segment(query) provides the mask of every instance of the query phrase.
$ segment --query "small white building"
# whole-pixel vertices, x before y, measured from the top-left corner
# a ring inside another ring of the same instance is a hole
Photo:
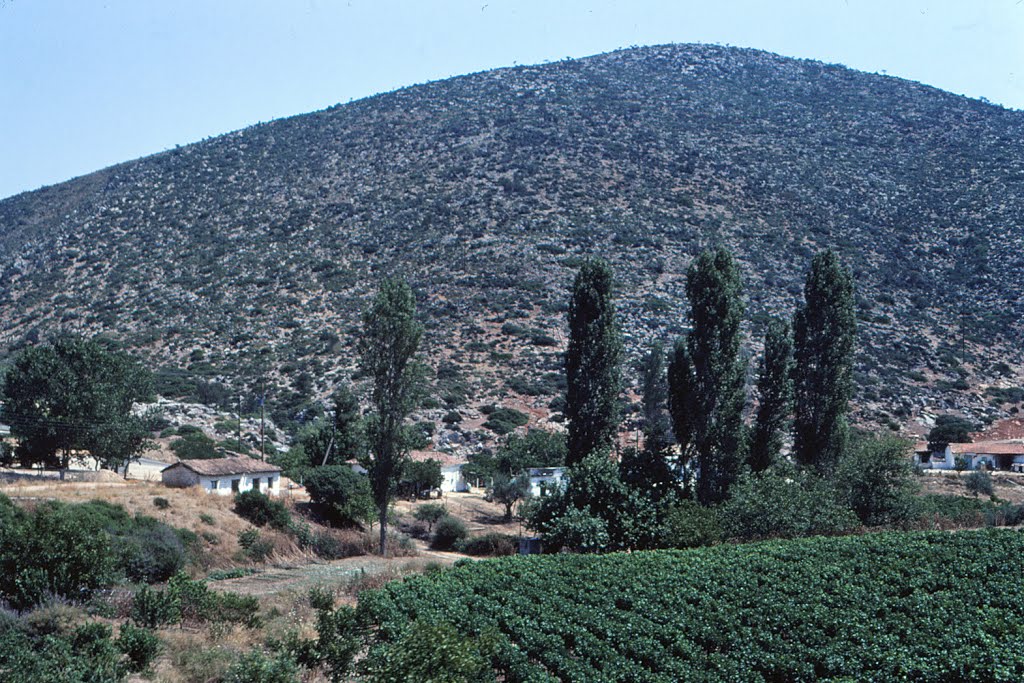
[[[926,469],[953,470],[957,468],[957,461],[960,460],[965,470],[981,469],[1024,472],[1024,440],[1005,440],[969,443],[950,443],[943,451],[929,452],[924,442],[917,447],[915,457],[917,463]]]
[[[242,492],[253,490],[270,495],[277,495],[280,491],[281,468],[253,458],[240,456],[211,459],[182,460],[161,470],[161,479],[164,485],[172,487],[201,486],[205,491],[221,495],[231,495]]]
[[[529,492],[531,496],[536,497],[542,496],[561,487],[566,480],[564,467],[553,467],[551,468],[529,468],[527,473],[529,478]]]
[[[442,465],[442,473],[443,479],[441,487],[443,492],[467,492],[470,488],[469,483],[463,475],[462,470],[464,463],[458,463],[454,464]]]

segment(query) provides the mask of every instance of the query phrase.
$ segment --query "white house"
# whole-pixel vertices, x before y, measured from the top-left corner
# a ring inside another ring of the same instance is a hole
[[[958,460],[962,461],[963,469],[971,470],[982,469],[1024,472],[1024,440],[1004,440],[969,443],[950,443],[943,451],[929,452],[927,447],[917,446],[915,458],[918,464],[927,469],[956,470]]]
[[[554,467],[550,468],[528,468],[529,486],[529,492],[531,496],[538,497],[561,487],[566,480],[564,467]]]
[[[244,456],[209,459],[182,460],[161,470],[161,478],[164,485],[174,487],[200,486],[207,492],[223,495],[230,495],[250,490],[254,490],[270,495],[277,495],[280,491],[281,468],[265,462]]]

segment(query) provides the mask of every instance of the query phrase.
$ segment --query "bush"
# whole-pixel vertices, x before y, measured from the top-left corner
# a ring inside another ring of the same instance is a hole
[[[475,556],[500,556],[513,555],[518,552],[518,539],[512,535],[493,532],[481,536],[468,538],[457,546],[460,552]]]
[[[161,510],[165,510],[171,507],[170,501],[163,497],[153,497],[153,503],[155,507]]]
[[[852,511],[838,502],[836,493],[830,485],[813,474],[796,470],[784,465],[779,465],[759,473],[742,475],[732,489],[730,497],[721,508],[723,527],[727,536],[745,540],[771,538],[790,538],[820,534],[839,534],[854,530],[858,525],[858,519]]]
[[[326,670],[331,681],[345,680],[354,659],[362,647],[362,632],[356,611],[352,608],[344,605],[335,610],[331,609],[331,604],[321,601],[317,611],[317,624],[318,640],[313,651],[318,661]]]
[[[271,656],[259,650],[251,650],[230,667],[222,679],[226,683],[297,683],[299,679],[299,671],[296,663],[286,656],[279,654],[275,656]]]
[[[262,527],[268,524],[272,527],[281,530],[287,530],[291,524],[291,516],[288,510],[282,502],[270,499],[270,497],[257,491],[252,490],[236,494],[234,510],[237,514],[258,527]]]
[[[982,495],[991,496],[994,491],[994,487],[992,478],[988,471],[977,470],[972,472],[965,477],[965,488],[975,496]]]
[[[131,672],[138,673],[146,671],[159,653],[161,646],[158,637],[151,630],[137,627],[130,623],[124,623],[121,628],[117,642],[117,648],[128,657],[128,667]]]
[[[446,680],[455,681],[481,681],[494,680],[490,662],[497,650],[498,634],[490,631],[477,637],[462,636],[456,628],[447,622],[423,619],[417,619],[411,623],[391,649],[383,657],[383,651],[372,653],[367,662],[367,668],[376,680],[414,683],[420,681]],[[438,672],[444,672],[444,679],[438,678]]]
[[[664,523],[662,545],[669,548],[692,548],[712,545],[721,541],[722,531],[719,510],[702,506],[693,501],[683,500],[672,507],[666,515]]]
[[[178,602],[172,594],[166,591],[158,591],[144,586],[134,597],[131,609],[131,619],[138,625],[148,628],[156,628],[164,625],[178,623],[181,618],[180,608]]]
[[[513,431],[515,428],[528,424],[528,417],[526,414],[514,409],[504,408],[498,408],[489,414],[487,421],[481,425],[499,435],[503,435]]]
[[[356,473],[348,465],[317,467],[307,475],[304,483],[312,502],[319,507],[327,519],[338,525],[351,525],[372,519],[376,510],[371,497],[368,479],[365,475]]]
[[[466,538],[467,532],[465,525],[460,519],[453,517],[449,515],[438,521],[436,527],[433,540],[431,544],[433,548],[441,550],[450,550],[454,548],[456,544]]]
[[[170,449],[181,459],[211,459],[221,457],[216,448],[216,443],[199,430],[182,435],[183,427],[177,431],[181,437],[171,442]]]
[[[49,596],[54,595],[74,600],[86,599],[96,589],[110,585],[114,580],[116,571],[110,538],[95,521],[79,513],[82,507],[51,502],[42,504],[33,513],[3,512],[0,521],[6,521],[0,529],[0,597],[6,599],[14,609],[23,610],[39,603]]]
[[[174,529],[151,518],[138,517],[133,525],[125,532],[114,537],[113,543],[118,565],[129,580],[148,583],[155,583],[165,581],[183,568],[186,563],[187,552],[179,534]]]
[[[262,538],[257,529],[248,529],[240,532],[238,539],[241,546],[246,556],[250,559],[257,562],[263,562],[270,556],[274,549],[274,545],[271,541]]]

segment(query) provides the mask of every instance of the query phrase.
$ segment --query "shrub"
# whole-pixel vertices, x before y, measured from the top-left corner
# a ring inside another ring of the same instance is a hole
[[[127,532],[114,537],[114,547],[118,564],[128,579],[139,582],[154,583],[165,581],[179,571],[185,566],[187,553],[179,533],[170,527],[151,518],[139,517],[136,522]]]
[[[986,471],[979,470],[970,472],[965,479],[965,488],[975,496],[982,495],[991,496],[994,490],[993,481],[991,475]]]
[[[200,521],[203,523],[211,526],[215,524],[215,521],[213,517],[207,513],[201,513],[199,516]]]
[[[712,545],[721,541],[722,531],[719,510],[702,506],[693,501],[684,500],[673,506],[665,516],[662,545],[671,548],[692,548]]]
[[[497,651],[498,634],[490,631],[478,637],[463,636],[450,623],[424,619],[417,619],[411,623],[385,657],[380,652],[372,653],[367,663],[367,669],[375,676],[374,680],[406,682],[437,680],[437,672],[444,672],[444,680],[459,681],[480,681],[493,680],[490,663],[491,657]]]
[[[179,604],[173,595],[166,591],[158,591],[147,587],[142,588],[134,597],[131,609],[131,619],[138,625],[148,628],[156,628],[164,625],[177,623],[182,619]]]
[[[70,506],[54,502],[41,505],[30,515],[3,513],[8,520],[0,530],[0,596],[8,600],[13,608],[22,610],[37,604],[50,594],[75,600],[87,598],[93,590],[112,584],[115,574],[114,555],[111,550],[110,538],[95,521],[78,513],[81,506]]]
[[[826,482],[815,475],[780,465],[756,474],[742,475],[732,489],[731,496],[722,507],[722,524],[727,536],[746,540],[777,537],[789,538],[819,534],[835,534],[847,532],[858,526],[858,520],[852,511],[839,503],[834,489]]]
[[[245,654],[229,668],[221,680],[225,683],[296,683],[299,679],[299,671],[296,663],[286,656],[279,654],[275,656],[271,656],[259,650],[252,650]]]
[[[353,471],[348,465],[320,467],[313,469],[306,478],[304,483],[312,502],[319,507],[331,522],[340,525],[350,525],[372,519],[375,512],[367,477]]]
[[[258,527],[262,527],[268,524],[272,527],[281,530],[287,530],[291,524],[291,516],[288,510],[282,502],[270,499],[270,497],[257,491],[251,490],[236,495],[234,509],[237,514]]]
[[[513,555],[518,552],[518,539],[514,536],[507,534],[493,532],[476,537],[468,538],[457,546],[460,552],[475,556],[500,556]]]
[[[125,623],[121,628],[117,643],[118,649],[128,657],[128,667],[131,672],[138,673],[147,670],[160,651],[161,647],[159,639],[151,630],[137,627],[130,623]]]
[[[331,610],[331,604],[322,600],[317,608],[317,625],[318,638],[314,651],[319,662],[326,670],[331,681],[345,680],[354,659],[362,647],[362,632],[356,611],[352,608],[344,605],[340,606],[335,610]]]
[[[452,550],[458,542],[466,538],[467,532],[465,525],[460,519],[448,515],[437,522],[432,543],[432,548],[443,550]]]
[[[515,428],[528,424],[528,417],[526,414],[514,409],[504,408],[498,408],[489,414],[487,421],[483,422],[483,427],[488,429],[499,435],[503,435],[513,431]]]
[[[246,556],[250,559],[257,562],[263,562],[270,556],[274,549],[273,543],[267,539],[263,539],[257,529],[248,529],[240,532],[238,539],[241,546]]]
[[[163,497],[154,497],[153,502],[154,506],[161,510],[165,510],[171,507],[170,501]]]
[[[181,437],[171,442],[170,449],[181,459],[211,459],[220,457],[214,441],[198,430],[183,435],[184,426],[177,431]]]

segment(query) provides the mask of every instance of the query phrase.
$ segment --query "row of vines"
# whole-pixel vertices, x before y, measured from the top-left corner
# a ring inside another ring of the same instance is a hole
[[[518,557],[460,564],[451,570],[396,583],[360,597],[364,619],[379,625],[369,660],[388,661],[408,639],[403,637],[423,623],[455,630],[466,643],[487,643],[484,653],[495,676],[508,681],[808,681],[812,680],[935,681],[1024,681],[1024,534],[1006,529],[956,533],[893,533],[766,542],[689,551],[661,551],[627,554]]]

